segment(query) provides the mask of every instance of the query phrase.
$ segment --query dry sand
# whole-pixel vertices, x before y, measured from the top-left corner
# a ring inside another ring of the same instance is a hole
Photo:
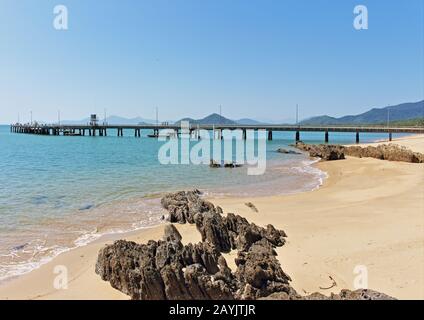
[[[329,177],[320,189],[296,195],[264,197],[209,199],[214,203],[223,207],[225,212],[235,212],[260,225],[272,224],[288,233],[288,243],[277,250],[283,270],[293,278],[292,286],[300,293],[321,292],[325,294],[339,291],[343,288],[354,289],[355,266],[366,266],[369,287],[401,299],[424,299],[424,165],[367,159],[349,158],[343,161],[317,163],[320,169],[326,171]],[[37,270],[3,284],[0,288],[0,299],[129,299],[125,295],[113,289],[95,274],[94,268],[98,250],[107,243],[111,243],[116,237],[109,236],[83,247],[62,254]],[[163,225],[153,228],[126,234],[118,237],[140,242],[162,238]],[[55,290],[54,285],[56,266],[66,266],[68,271],[68,289]],[[424,152],[424,135],[400,139],[392,142],[409,147],[415,151]],[[193,225],[177,225],[186,243],[200,241],[200,236]],[[245,202],[251,202],[259,209],[257,213],[246,206]],[[338,285],[329,290],[321,289],[332,285],[331,276]],[[230,266],[234,265],[233,256],[226,255]]]

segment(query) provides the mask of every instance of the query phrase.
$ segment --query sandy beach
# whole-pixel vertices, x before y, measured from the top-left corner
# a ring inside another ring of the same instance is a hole
[[[366,158],[349,158],[345,160],[315,164],[328,174],[328,178],[318,190],[304,193],[284,196],[210,199],[214,204],[222,207],[224,211],[237,213],[262,226],[270,223],[288,233],[287,244],[277,250],[283,270],[291,276],[293,287],[301,294],[320,292],[327,295],[331,292],[338,292],[342,289],[354,289],[355,267],[364,266],[368,274],[368,287],[400,299],[424,299],[424,164],[416,164],[384,161]],[[163,225],[157,227],[117,236],[106,236],[88,245],[62,254],[40,268],[0,286],[0,299],[128,299],[127,296],[112,288],[95,274],[94,268],[99,248],[120,238],[141,242],[162,237]],[[415,151],[424,153],[424,135],[399,139],[392,142],[409,148]],[[65,266],[68,271],[69,284],[66,290],[54,288],[56,266]],[[200,235],[193,225],[177,225],[185,243],[200,241]],[[252,202],[260,212],[254,212],[246,206],[245,202]],[[226,255],[229,266],[235,265],[232,256]],[[330,276],[338,284],[330,289],[320,289],[333,285]]]

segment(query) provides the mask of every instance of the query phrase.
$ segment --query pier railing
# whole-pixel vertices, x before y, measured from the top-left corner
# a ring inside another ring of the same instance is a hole
[[[273,140],[272,132],[295,132],[295,141],[301,140],[301,132],[324,132],[324,138],[325,142],[329,142],[329,133],[334,132],[356,133],[356,142],[359,143],[360,133],[387,133],[391,141],[393,133],[416,134],[424,134],[424,127],[406,127],[370,126],[311,126],[289,125],[254,125],[224,124],[190,124],[187,128],[191,133],[195,133],[200,130],[218,131],[218,136],[222,137],[222,130],[242,130],[244,139],[246,139],[246,130],[265,130],[268,134],[268,140]],[[152,124],[134,125],[65,125],[13,124],[10,127],[11,132],[16,133],[45,135],[84,136],[107,136],[110,130],[115,130],[118,136],[123,136],[124,131],[133,131],[135,137],[141,137],[141,130],[152,130],[153,134],[148,136],[159,137],[159,130],[165,130],[174,131],[177,137],[180,133],[182,128],[180,124],[163,124],[156,125]]]

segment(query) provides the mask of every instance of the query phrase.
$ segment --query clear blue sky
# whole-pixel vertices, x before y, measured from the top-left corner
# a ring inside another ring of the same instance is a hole
[[[161,119],[178,119],[185,116],[202,117],[223,108],[223,115],[231,118],[294,119],[296,102],[300,105],[300,118],[321,114],[337,116],[363,112],[369,108],[420,100],[424,97],[424,51],[423,0],[393,1],[369,0],[289,0],[224,0],[151,0],[147,1],[111,0],[0,0],[0,123],[16,122],[18,111],[22,120],[28,121],[31,109],[36,120],[55,121],[60,108],[63,119],[81,119],[93,112],[102,114],[105,107],[109,114],[133,117],[155,118],[155,106],[159,107]],[[63,4],[69,8],[69,31],[58,31],[53,28],[53,6]],[[369,12],[369,30],[356,31],[353,27],[353,8],[359,4],[367,5]]]

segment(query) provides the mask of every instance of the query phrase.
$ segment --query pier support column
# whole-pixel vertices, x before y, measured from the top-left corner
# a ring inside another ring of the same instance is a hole
[[[268,140],[270,141],[274,140],[273,139],[272,131],[270,129],[268,132]]]
[[[247,130],[245,129],[243,129],[243,134],[242,132],[243,140],[245,140],[247,139]]]
[[[356,142],[358,145],[360,141],[359,136],[359,131],[356,131]]]
[[[392,141],[392,132],[389,132],[389,141]]]
[[[327,131],[325,131],[325,143],[328,143],[329,141],[329,132]]]
[[[295,138],[296,142],[299,142],[300,140],[300,131],[296,131],[296,135]]]

